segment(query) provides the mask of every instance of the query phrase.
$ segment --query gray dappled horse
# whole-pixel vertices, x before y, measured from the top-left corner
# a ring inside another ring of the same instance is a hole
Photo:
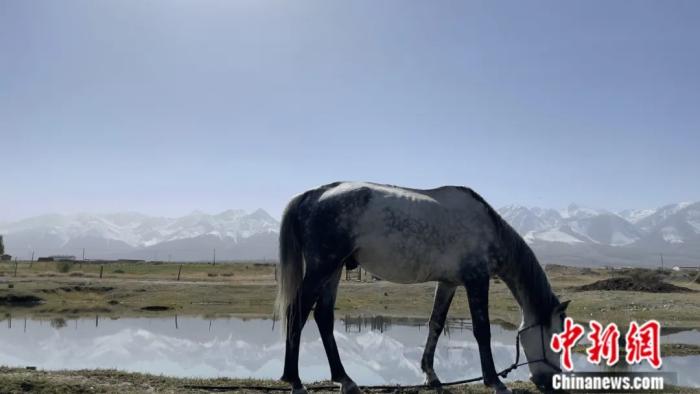
[[[286,328],[286,349],[282,380],[291,383],[293,392],[306,392],[298,374],[298,361],[301,331],[312,308],[330,366],[332,380],[340,384],[343,393],[358,393],[358,387],[346,373],[340,359],[333,333],[335,300],[342,267],[354,268],[360,265],[370,273],[388,281],[400,283],[438,282],[428,337],[421,364],[430,385],[439,386],[440,382],[433,369],[434,351],[457,285],[466,287],[473,324],[473,332],[478,344],[484,383],[498,392],[509,392],[497,374],[491,352],[488,295],[490,277],[497,275],[505,282],[521,307],[523,318],[520,337],[528,361],[532,379],[539,387],[548,387],[553,374],[559,371],[559,357],[549,347],[551,336],[561,330],[567,303],[559,302],[535,256],[523,239],[476,193],[468,188],[451,186],[422,190],[359,182],[338,182],[307,191],[293,198],[283,214],[280,235],[280,270],[278,312]]]

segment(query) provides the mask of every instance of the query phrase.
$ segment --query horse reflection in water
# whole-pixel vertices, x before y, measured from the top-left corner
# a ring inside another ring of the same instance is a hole
[[[559,358],[549,347],[552,335],[561,331],[567,302],[561,304],[552,291],[545,274],[528,245],[480,196],[469,188],[452,186],[423,190],[360,182],[338,182],[307,191],[293,198],[284,212],[280,233],[280,275],[277,304],[286,332],[285,362],[282,380],[291,383],[294,394],[306,391],[299,377],[298,362],[301,331],[312,308],[330,366],[331,379],[341,385],[342,393],[359,393],[359,388],[344,370],[333,334],[335,299],[343,265],[352,270],[359,265],[377,277],[396,283],[438,282],[430,321],[428,337],[421,364],[428,384],[437,387],[441,384],[433,368],[434,352],[456,288],[463,285],[466,289],[475,338],[478,345],[484,383],[498,393],[509,392],[496,371],[492,354],[488,302],[489,281],[492,276],[498,276],[506,283],[522,310],[521,339],[533,382],[542,388],[549,388],[552,375],[559,371]]]

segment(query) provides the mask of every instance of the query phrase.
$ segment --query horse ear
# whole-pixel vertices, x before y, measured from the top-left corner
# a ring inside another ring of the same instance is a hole
[[[571,301],[570,300],[566,300],[566,301],[560,303],[554,308],[553,313],[554,314],[559,314],[565,312],[568,306]]]

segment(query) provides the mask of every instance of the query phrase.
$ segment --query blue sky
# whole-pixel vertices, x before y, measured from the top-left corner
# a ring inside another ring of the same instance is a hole
[[[458,184],[473,187],[495,206],[510,204],[562,207],[571,202],[608,209],[653,207],[672,202],[700,199],[700,110],[700,1],[510,2],[346,1],[41,1],[1,0],[0,5],[0,149],[3,164],[0,221],[49,212],[105,212],[129,210],[161,215],[180,215],[198,209],[212,213],[230,208],[264,208],[278,218],[289,197],[310,187],[338,180],[367,180],[418,187]]]

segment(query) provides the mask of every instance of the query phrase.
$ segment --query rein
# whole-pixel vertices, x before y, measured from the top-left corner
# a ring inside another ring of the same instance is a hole
[[[546,358],[546,351],[544,337],[544,329],[542,323],[535,323],[519,330],[516,335],[515,347],[516,352],[515,361],[508,367],[497,373],[497,375],[506,378],[509,373],[521,366],[542,362],[560,373],[562,371],[560,367],[553,364]],[[531,361],[519,362],[520,354],[520,335],[524,332],[538,326],[540,327],[541,345],[542,354],[540,358]],[[440,384],[442,386],[450,386],[474,382],[484,379],[483,374],[482,376],[467,379],[449,382]],[[364,388],[396,388],[396,386],[385,385],[383,386],[361,386]],[[430,387],[424,384],[423,385],[401,386],[403,388],[415,388]]]
[[[516,352],[515,361],[508,367],[497,373],[497,375],[506,378],[509,373],[521,366],[540,362],[544,363],[558,372],[562,372],[560,367],[551,363],[546,357],[546,351],[544,337],[544,329],[542,323],[535,323],[519,330],[516,335],[515,347]],[[524,332],[539,326],[540,330],[542,354],[540,358],[531,361],[519,362],[520,354],[520,335]],[[290,387],[273,387],[246,385],[226,386],[190,385],[184,385],[183,388],[192,389],[205,390],[214,392],[245,389],[252,390],[279,391],[289,391]],[[393,390],[400,388],[405,389],[434,388],[426,384],[404,386],[398,385],[387,385],[359,386],[359,388],[364,389]],[[451,386],[475,382],[484,379],[483,375],[477,377],[461,380],[442,383],[441,386]],[[306,386],[307,390],[328,390],[335,389],[339,386],[334,385],[314,385]]]

